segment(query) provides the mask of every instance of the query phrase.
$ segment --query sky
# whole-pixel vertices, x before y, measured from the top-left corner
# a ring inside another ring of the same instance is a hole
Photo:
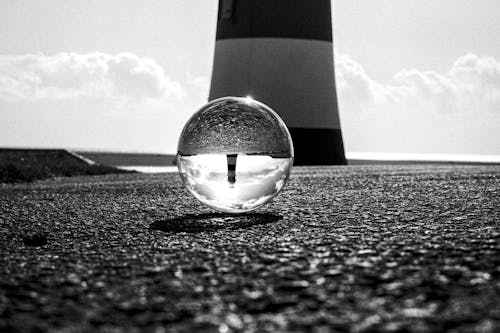
[[[56,147],[90,150],[175,153],[179,134],[188,118],[207,101],[214,51],[217,8],[217,0],[50,0],[1,0],[0,5],[0,147]],[[462,155],[500,155],[500,6],[497,0],[355,0],[332,0],[336,81],[342,131],[347,154],[363,153],[457,154]]]

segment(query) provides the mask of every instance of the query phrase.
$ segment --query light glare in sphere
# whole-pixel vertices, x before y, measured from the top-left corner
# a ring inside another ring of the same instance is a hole
[[[178,168],[182,179],[189,192],[204,204],[217,210],[232,213],[251,211],[270,201],[284,186],[289,176],[293,163],[293,144],[289,133],[284,123],[275,112],[265,105],[250,98],[226,97],[209,102],[194,114],[186,124],[179,139],[177,159]]]

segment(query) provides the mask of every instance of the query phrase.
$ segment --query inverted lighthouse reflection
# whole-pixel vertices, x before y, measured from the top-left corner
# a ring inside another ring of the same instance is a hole
[[[293,163],[293,146],[287,128],[279,117],[270,109],[264,105],[253,100],[232,97],[219,99],[209,103],[196,113],[186,124],[179,140],[178,158],[178,168],[185,185],[191,194],[203,203],[217,210],[233,213],[251,211],[270,201],[284,186],[289,176]]]

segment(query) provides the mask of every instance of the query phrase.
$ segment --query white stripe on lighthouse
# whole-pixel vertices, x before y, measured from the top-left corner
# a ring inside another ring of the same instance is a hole
[[[331,42],[314,40],[285,38],[233,38],[216,41],[212,82],[210,93],[210,99],[232,95],[246,96],[250,95],[273,108],[283,119],[288,127],[340,129],[340,123],[337,108],[333,63],[333,47]]]

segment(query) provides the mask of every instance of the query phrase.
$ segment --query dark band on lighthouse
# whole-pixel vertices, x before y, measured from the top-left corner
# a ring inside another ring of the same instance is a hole
[[[330,5],[329,1],[315,0],[304,1],[276,0],[239,0],[222,0],[219,4],[219,10],[216,40],[235,38],[264,38],[268,37],[277,38],[296,38],[322,40],[332,42],[332,30],[331,19],[318,19],[318,13],[330,13]]]
[[[237,154],[227,154],[227,179],[230,186],[234,186],[234,184],[236,181],[236,170]]]
[[[295,147],[295,165],[320,164],[345,164],[344,150],[337,105],[333,61],[333,50],[330,0],[220,0],[213,71],[210,92],[210,99],[226,96],[243,96],[250,95],[273,108],[283,119],[289,128]]]

